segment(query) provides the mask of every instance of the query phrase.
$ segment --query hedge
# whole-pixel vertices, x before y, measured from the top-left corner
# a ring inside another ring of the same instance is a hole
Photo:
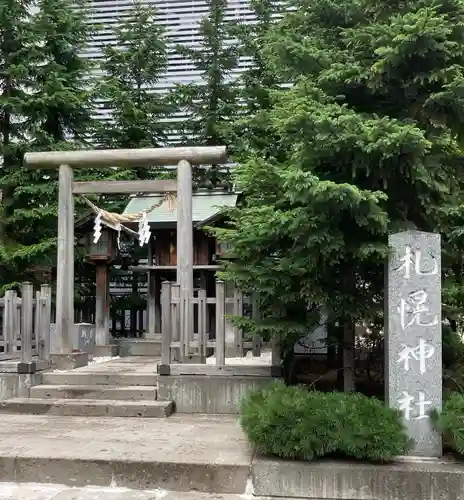
[[[464,395],[460,393],[451,393],[444,403],[443,409],[440,413],[436,412],[432,413],[433,420],[438,430],[443,433],[446,442],[450,445],[453,450],[461,455],[464,455]]]
[[[264,388],[252,390],[243,398],[240,408],[240,418],[241,424],[250,442],[256,446],[259,452],[288,459],[309,460],[328,455],[337,455],[375,462],[389,462],[396,456],[407,453],[412,447],[413,443],[408,437],[398,410],[386,407],[381,401],[358,394],[347,394],[335,392],[324,393],[297,386],[290,387],[278,381]]]

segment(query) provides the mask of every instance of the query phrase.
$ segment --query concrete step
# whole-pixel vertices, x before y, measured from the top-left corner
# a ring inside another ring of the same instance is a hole
[[[89,373],[77,371],[71,371],[69,372],[49,372],[43,373],[42,378],[43,384],[52,385],[81,385],[88,386],[92,385],[127,386],[157,386],[158,376],[156,373],[150,374],[124,373]]]
[[[113,400],[79,399],[19,398],[14,398],[0,403],[0,413],[14,413],[38,415],[45,414],[59,416],[106,417],[130,417],[163,418],[172,414],[174,410],[174,406],[172,402],[164,401],[146,401],[142,402]]]
[[[30,388],[30,398],[48,399],[92,399],[113,400],[136,401],[152,401],[156,400],[157,390],[156,386],[135,386],[83,385],[40,385]]]

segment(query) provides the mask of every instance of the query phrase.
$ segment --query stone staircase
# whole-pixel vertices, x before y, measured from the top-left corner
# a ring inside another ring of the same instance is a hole
[[[172,414],[174,410],[174,405],[172,401],[157,401],[158,386],[158,376],[154,374],[124,373],[95,373],[81,372],[77,370],[65,372],[46,372],[42,374],[42,384],[30,388],[30,398],[13,398],[0,403],[0,413],[16,413],[40,415],[45,414],[63,416],[91,416],[163,418]]]

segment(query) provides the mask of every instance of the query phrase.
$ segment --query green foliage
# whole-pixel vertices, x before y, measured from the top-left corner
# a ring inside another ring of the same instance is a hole
[[[442,330],[442,338],[443,342],[442,347],[443,371],[443,383],[445,394],[446,395],[454,391],[458,391],[464,394],[464,342],[463,342],[460,334],[447,325],[443,325]]]
[[[446,400],[442,412],[438,413],[434,412],[432,416],[434,423],[439,431],[443,433],[446,439],[451,445],[454,450],[464,456],[464,395],[459,393],[453,393]]]
[[[50,268],[54,263],[56,241],[57,171],[33,171],[22,168],[22,155],[29,150],[66,149],[84,145],[91,122],[91,102],[88,88],[91,83],[89,76],[90,64],[80,56],[89,34],[85,19],[85,11],[77,10],[78,4],[67,0],[41,0],[35,4],[37,11],[31,15],[32,3],[12,0],[0,6],[0,30],[5,38],[0,49],[0,59],[6,64],[2,74],[3,82],[1,139],[4,162],[0,177],[2,188],[2,208],[0,246],[0,265],[3,269],[2,284],[28,280],[33,282],[48,281]]]
[[[240,209],[230,211],[231,226],[216,233],[230,245],[233,259],[227,266],[225,276],[246,290],[257,289],[267,307],[265,317],[284,322],[297,322],[308,331],[316,311],[326,308],[330,321],[349,326],[377,315],[382,306],[384,281],[383,273],[388,233],[413,228],[428,231],[439,231],[450,226],[444,210],[457,204],[462,188],[462,121],[456,118],[464,112],[461,88],[464,73],[464,3],[459,0],[451,0],[438,4],[423,0],[400,2],[365,0],[310,0],[291,2],[292,10],[285,13],[278,24],[268,29],[259,54],[269,74],[287,87],[270,92],[271,101],[264,115],[271,145],[255,143],[237,170],[235,182],[244,195]],[[457,250],[447,265],[452,266],[457,260]]]
[[[243,72],[240,78],[239,100],[241,104],[238,118],[235,127],[235,136],[237,143],[234,147],[237,157],[241,158],[251,151],[258,149],[264,154],[269,148],[274,154],[277,141],[271,128],[266,113],[272,106],[273,101],[271,91],[278,89],[278,81],[275,73],[267,63],[263,55],[263,50],[266,44],[269,31],[276,23],[277,15],[281,12],[282,4],[275,0],[250,0],[249,7],[255,19],[255,23],[243,22],[238,22],[232,29],[238,40],[240,47],[240,55],[250,60],[250,67]]]
[[[464,317],[464,259],[462,254],[462,250],[464,243],[464,205],[460,202],[463,198],[461,193],[457,193],[452,201],[441,209],[442,221],[442,258],[443,280],[443,290],[442,301],[443,315],[448,319],[455,329],[460,328]]]
[[[178,45],[176,49],[179,55],[191,63],[199,74],[201,80],[194,83],[177,85],[174,96],[180,113],[187,118],[176,124],[183,143],[205,146],[227,145],[233,148],[234,140],[234,119],[238,111],[237,98],[237,87],[233,79],[232,71],[237,67],[239,53],[237,44],[232,42],[234,35],[231,24],[225,19],[227,0],[205,0],[209,10],[199,25],[200,47],[193,48],[182,45]],[[219,174],[214,167],[207,176],[201,169],[195,169],[195,173],[201,182],[206,182],[206,177],[215,186],[219,181]]]
[[[325,393],[310,391],[303,387],[288,387],[279,381],[265,388],[252,390],[243,399],[240,410],[241,425],[252,444],[256,445],[260,452],[284,458],[310,460],[327,455],[336,454],[376,462],[386,462],[392,460],[395,456],[406,453],[412,445],[401,422],[401,416],[397,410],[385,407],[382,402],[373,398],[368,398],[359,394]]]
[[[168,136],[167,125],[163,121],[172,110],[168,97],[155,92],[150,91],[164,75],[167,65],[167,43],[165,29],[156,22],[157,13],[155,9],[136,1],[129,16],[122,21],[115,31],[117,45],[105,47],[101,69],[105,75],[97,91],[98,96],[107,104],[112,116],[112,124],[101,122],[97,132],[97,142],[109,148],[125,148],[162,147],[166,142]]]
[[[91,91],[92,80],[89,74],[92,67],[91,63],[81,55],[90,39],[90,33],[86,23],[86,12],[77,2],[68,0],[40,0],[37,4],[38,12],[34,19],[34,27],[37,38],[36,53],[36,65],[32,68],[35,84],[32,89],[27,112],[33,135],[32,148],[42,150],[47,149],[70,148],[70,142],[81,146],[86,143],[92,125],[91,112],[92,108]]]
[[[29,97],[26,90],[33,84],[33,77],[31,69],[33,67],[35,43],[34,32],[28,20],[30,14],[31,2],[20,0],[9,0],[0,4],[0,59],[1,63],[0,86],[1,90],[0,105],[0,153],[3,158],[3,164],[0,173],[1,198],[0,203],[1,210],[0,217],[0,263],[2,282],[13,282],[18,279],[18,275],[22,262],[14,259],[14,254],[23,250],[21,243],[17,241],[17,227],[11,225],[11,217],[16,216],[15,191],[23,182],[26,175],[20,168],[22,155],[24,150],[28,130],[24,125],[25,119],[24,115],[29,103]]]

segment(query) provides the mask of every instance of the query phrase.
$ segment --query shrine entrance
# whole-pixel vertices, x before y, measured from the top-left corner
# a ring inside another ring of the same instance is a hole
[[[177,283],[189,298],[193,295],[193,245],[192,222],[192,166],[198,165],[223,164],[227,162],[227,153],[225,145],[214,147],[178,147],[153,149],[56,151],[50,152],[28,153],[23,157],[27,168],[59,168],[57,269],[56,310],[56,355],[70,356],[73,348],[71,334],[74,322],[74,209],[73,194],[100,194],[175,193],[177,208]],[[127,181],[101,181],[73,182],[73,168],[144,167],[149,168],[153,166],[177,166],[177,181],[167,180]],[[150,230],[146,221],[146,213],[132,214],[130,221],[126,217],[114,218],[114,214],[99,210],[96,215],[95,238],[97,238],[99,225],[104,224],[117,230],[129,232],[139,239],[141,246],[150,240]],[[96,323],[101,326],[97,333],[97,345],[109,345],[109,329],[104,326],[107,305],[102,303],[97,306]],[[134,231],[124,225],[125,222],[138,222],[140,231]]]

